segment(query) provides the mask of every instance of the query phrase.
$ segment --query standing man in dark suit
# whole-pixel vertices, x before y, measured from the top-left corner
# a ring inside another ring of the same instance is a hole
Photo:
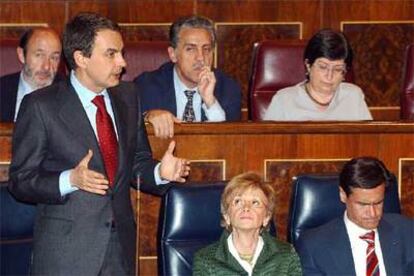
[[[236,82],[217,69],[212,69],[214,48],[216,41],[216,36],[213,24],[208,18],[193,16],[180,18],[170,27],[170,46],[168,51],[171,62],[165,63],[158,69],[152,72],[145,72],[135,79],[142,99],[142,106],[145,117],[154,127],[155,135],[162,138],[173,137],[174,131],[174,123],[200,121],[208,121],[212,122],[241,120],[241,88]]]
[[[347,206],[344,216],[317,228],[309,230],[300,236],[296,247],[301,259],[304,275],[384,275],[414,275],[413,267],[414,257],[414,220],[406,218],[398,214],[383,214],[383,206],[385,190],[390,182],[390,173],[379,159],[368,157],[354,158],[345,164],[340,176],[340,199]]]
[[[173,156],[174,142],[170,144],[160,163],[153,160],[140,109],[139,96],[133,83],[120,83],[119,77],[126,64],[122,54],[123,44],[119,26],[105,17],[92,13],[80,13],[67,24],[64,33],[64,54],[72,71],[69,79],[37,91],[24,98],[16,123],[13,138],[12,157],[9,190],[20,200],[37,203],[37,214],[34,230],[34,245],[31,272],[38,275],[133,275],[135,271],[136,229],[129,193],[132,180],[139,178],[142,190],[160,195],[167,187],[165,183],[169,181],[184,182],[189,170],[188,161]]]
[[[10,74],[0,78],[0,122],[11,122],[15,121],[22,100],[25,95],[30,93],[35,90],[48,86],[53,82],[56,76],[60,61],[62,48],[59,36],[53,29],[45,27],[39,27],[27,30],[21,37],[17,51],[18,59],[23,65],[21,72]],[[60,79],[58,75],[56,79]]]

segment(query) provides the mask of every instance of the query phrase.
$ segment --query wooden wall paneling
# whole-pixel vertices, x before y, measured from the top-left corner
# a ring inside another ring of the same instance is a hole
[[[197,6],[197,13],[208,17],[217,22],[273,22],[277,21],[284,22],[306,22],[304,25],[304,38],[306,38],[317,29],[319,29],[321,13],[321,1],[319,0],[276,1],[260,0],[241,0],[213,1],[198,1]]]
[[[58,32],[62,32],[65,19],[65,1],[10,1],[4,0],[0,2],[0,23],[47,23],[50,27],[55,28]]]
[[[411,134],[403,134],[399,133],[383,135],[384,134],[379,134],[379,144],[378,157],[382,160],[387,164],[387,168],[393,172],[393,173],[397,174],[399,169],[399,160],[395,157],[397,156],[400,158],[405,158],[414,157],[414,140],[412,136],[414,133],[414,126]]]
[[[68,21],[79,13],[82,12],[94,12],[107,17],[113,20],[114,20],[109,6],[110,0],[90,0],[86,1],[82,0],[66,0],[68,6],[67,11],[66,17],[66,21]],[[122,3],[122,1],[121,0],[118,4],[118,5]]]
[[[374,120],[381,121],[396,121],[400,120],[400,106],[381,106],[377,107],[375,106],[371,106],[373,107],[369,107],[370,112]]]
[[[402,211],[406,216],[414,217],[414,184],[413,180],[414,164],[414,140],[410,134],[398,134],[386,135],[380,134],[380,150],[378,156],[386,164],[388,169],[396,175],[398,179]],[[414,134],[414,127],[411,129]]]
[[[226,180],[226,160],[220,159],[209,159],[205,160],[190,160],[191,172],[189,176],[187,177],[187,181],[191,182],[202,181],[211,181]]]
[[[5,162],[9,163],[11,159],[11,150],[12,138],[13,124],[9,123],[0,123],[0,161],[3,165]]]
[[[402,212],[410,217],[414,217],[414,207],[412,203],[414,202],[414,158],[399,158],[399,164],[398,175],[399,191],[402,208]]]
[[[327,133],[325,134],[304,134],[299,136],[297,140],[297,146],[296,153],[298,158],[311,158],[316,156],[319,158],[351,158],[360,155],[374,155],[378,152],[379,144],[379,140],[378,135],[374,134],[359,133],[357,134],[343,134]]]
[[[172,22],[181,16],[191,15],[196,13],[196,0],[187,0],[183,1],[171,0],[129,0],[125,0],[121,1],[110,1],[111,10],[111,14],[116,22],[133,23],[145,23],[152,22],[157,23]]]
[[[380,157],[394,173],[399,172],[403,214],[414,217],[413,183],[412,179],[414,150],[413,144],[414,124],[409,122],[342,122],[276,123],[198,123],[177,125],[175,129],[176,155],[190,159],[198,166],[194,178],[199,179],[220,177],[224,174],[228,180],[237,174],[250,170],[264,172],[268,179],[274,179],[280,204],[276,210],[277,228],[281,238],[285,238],[287,223],[288,205],[291,183],[290,178],[300,172],[329,172],[338,170],[338,163],[355,156],[368,155]],[[160,198],[141,193],[141,210],[139,219],[140,239],[139,257],[142,273],[156,274],[156,237],[160,202]],[[12,124],[0,124],[0,161],[9,162],[11,157],[10,151],[12,128]],[[153,129],[148,126],[149,138],[155,157],[161,158],[170,141],[153,137]],[[3,168],[7,167],[9,163],[3,163]],[[203,165],[206,170],[206,175],[202,170]],[[133,203],[136,198],[132,196]]]
[[[398,108],[400,104],[400,98],[402,71],[406,46],[414,41],[414,19],[413,21],[377,22],[367,21],[369,22],[342,22],[342,29],[347,36],[350,42],[355,55],[353,66],[355,77],[355,83],[359,85],[364,91],[368,105],[378,107],[391,107]]]
[[[29,29],[31,28],[38,27],[45,27],[49,26],[48,23],[42,22],[44,23],[0,23],[0,40],[3,39],[15,39],[19,40],[23,33]]]
[[[239,82],[242,87],[242,108],[247,115],[248,101],[248,90],[249,76],[252,59],[253,44],[258,41],[282,39],[293,39],[297,40],[302,38],[302,22],[233,22],[229,23],[223,22],[216,22],[217,38],[217,48],[216,63],[218,67]]]
[[[141,41],[169,41],[169,30],[171,23],[120,23],[120,28],[121,26],[124,41],[130,42]]]
[[[334,1],[324,0],[322,8],[323,17],[322,26],[339,29],[341,21],[389,21],[414,20],[414,1],[410,0],[383,0],[379,1],[373,0],[355,0],[351,1],[347,0],[336,0]]]

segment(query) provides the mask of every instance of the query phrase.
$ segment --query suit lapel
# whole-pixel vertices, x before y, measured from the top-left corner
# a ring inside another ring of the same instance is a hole
[[[94,154],[94,160],[96,158],[101,160],[101,164],[103,167],[103,164],[97,139],[92,127],[88,119],[85,111],[74,89],[70,84],[68,79],[67,83],[62,83],[61,89],[57,92],[57,99],[59,111],[59,116],[61,120],[67,129],[73,134],[73,138],[78,140],[79,143],[83,144],[87,148],[92,150]]]
[[[336,233],[336,237],[334,239],[330,244],[325,247],[330,252],[325,255],[334,257],[326,261],[332,261],[332,265],[334,265],[337,270],[338,274],[349,275],[354,275],[356,274],[350,242],[343,219],[341,218],[338,224],[335,224],[332,233]]]
[[[393,226],[383,219],[382,219],[378,228],[379,237],[381,246],[381,251],[383,256],[384,264],[386,271],[388,275],[397,275],[401,271],[394,271],[394,269],[398,267],[398,264],[402,262],[399,259],[401,255],[395,250],[401,248],[401,245],[398,239],[398,235],[393,233]]]
[[[174,78],[174,63],[170,62],[169,67],[167,67],[166,74],[166,83],[165,81],[166,87],[166,92],[164,96],[167,98],[161,100],[164,101],[167,103],[167,110],[172,110],[174,115],[177,116],[177,105],[175,93]]]

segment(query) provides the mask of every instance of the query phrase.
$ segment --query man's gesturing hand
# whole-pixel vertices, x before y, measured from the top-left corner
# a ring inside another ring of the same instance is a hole
[[[70,181],[72,185],[82,190],[96,194],[105,195],[106,191],[109,187],[109,183],[104,175],[95,171],[88,169],[88,165],[93,155],[92,150],[88,150],[87,154],[70,173]]]
[[[189,175],[190,170],[189,161],[185,159],[176,157],[173,154],[175,147],[175,141],[171,141],[168,148],[163,157],[161,161],[160,170],[160,176],[164,179],[171,181],[182,182],[186,181],[185,177]]]

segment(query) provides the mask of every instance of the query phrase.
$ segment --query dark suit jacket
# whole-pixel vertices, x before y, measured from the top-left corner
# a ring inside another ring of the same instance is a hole
[[[89,169],[104,173],[104,166],[97,139],[79,99],[74,89],[68,81],[64,81],[27,95],[23,100],[14,129],[9,189],[20,200],[37,203],[37,213],[34,232],[34,249],[32,273],[43,275],[97,275],[103,261],[111,231],[110,221],[114,220],[129,269],[134,273],[136,230],[130,199],[130,184],[134,176],[140,171],[142,180],[141,187],[145,192],[162,193],[167,187],[159,188],[155,183],[153,172],[156,162],[152,157],[139,105],[138,95],[134,83],[122,83],[116,87],[108,89],[115,118],[115,122],[118,134],[119,152],[119,161],[114,190],[104,196],[97,195],[79,190],[62,197],[59,191],[59,176],[62,171],[74,168],[90,148],[94,155],[89,163]]]
[[[0,122],[14,122],[14,118],[16,105],[18,85],[19,84],[20,72],[15,73],[3,76],[0,79]],[[59,81],[64,78],[58,74],[57,74],[54,81],[55,82]]]
[[[138,85],[138,90],[141,95],[142,112],[154,109],[159,109],[168,110],[177,117],[177,110],[173,74],[174,63],[170,62],[167,62],[158,69],[151,72],[145,72],[138,76],[134,81]],[[214,94],[226,114],[226,121],[236,121],[241,119],[241,88],[234,80],[228,77],[218,69],[215,69],[216,83]],[[205,121],[207,119],[202,110],[202,120]]]
[[[346,230],[345,224],[342,217],[317,228],[309,230],[300,236],[296,248],[301,260],[304,275],[356,275],[355,271],[350,242]],[[387,275],[413,275],[408,273],[408,267],[414,260],[414,220],[406,218],[397,214],[384,214],[383,218],[378,226],[378,230],[385,267]]]

